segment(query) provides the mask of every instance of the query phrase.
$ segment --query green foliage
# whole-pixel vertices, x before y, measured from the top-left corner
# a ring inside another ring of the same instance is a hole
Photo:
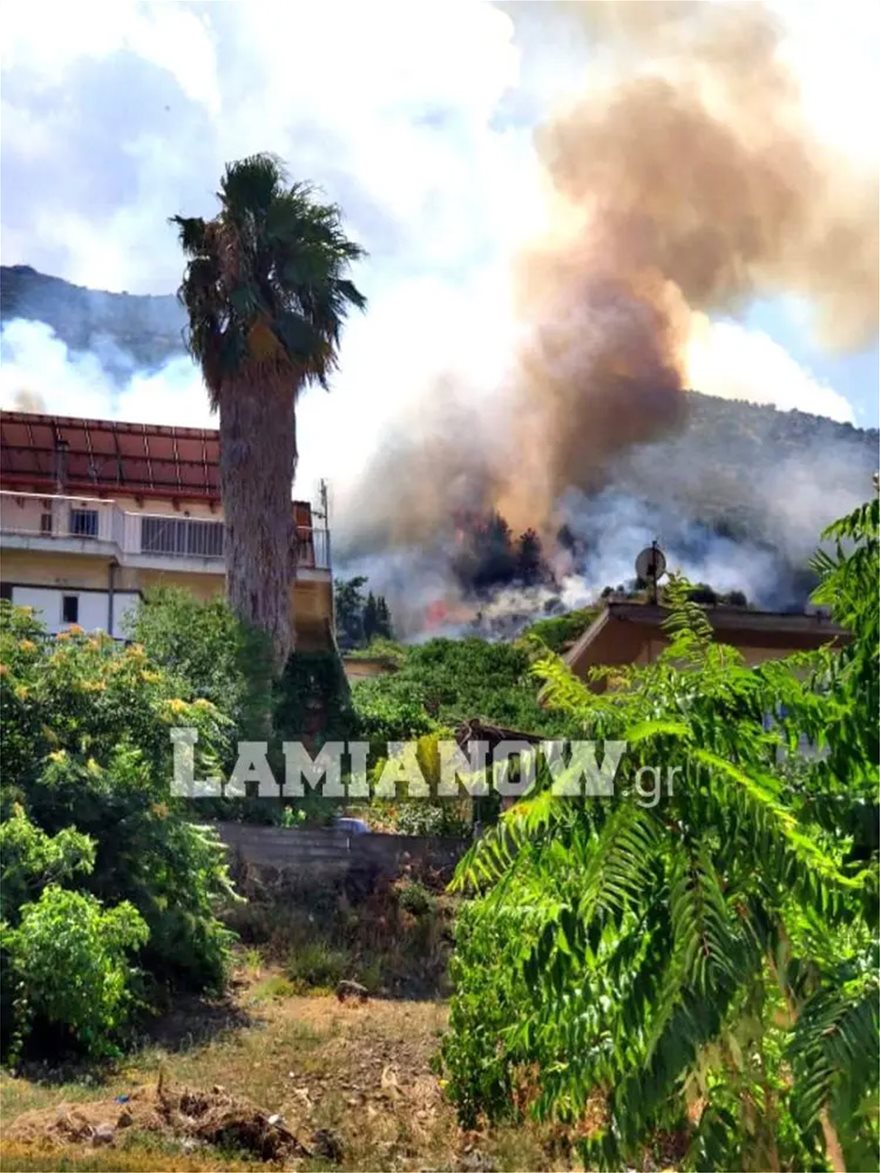
[[[361,648],[356,648],[346,652],[346,658],[350,660],[381,660],[390,669],[400,668],[406,660],[407,649],[404,645],[391,639],[376,637],[368,644]]]
[[[525,586],[532,586],[552,580],[552,573],[544,560],[540,538],[532,528],[515,538],[507,522],[498,512],[491,511],[485,514],[477,513],[462,514],[458,518],[458,547],[452,563],[452,568],[466,592],[477,594],[516,582]]]
[[[424,885],[415,880],[406,880],[398,886],[398,901],[402,909],[414,916],[423,916],[430,912],[434,909],[436,902],[433,896]]]
[[[522,1071],[531,1063],[547,1058],[538,1048],[538,1040],[533,1040],[528,1058],[512,1036],[511,1022],[529,1002],[530,994],[522,968],[522,941],[531,938],[542,925],[540,911],[524,903],[518,909],[509,904],[497,905],[494,916],[484,915],[480,903],[472,901],[462,904],[455,921],[455,950],[450,962],[450,976],[456,990],[451,1005],[449,1028],[442,1045],[442,1064],[449,1081],[447,1093],[455,1105],[462,1127],[474,1128],[483,1114],[498,1122],[517,1116],[516,1092]]]
[[[374,800],[374,807],[382,812],[384,825],[392,827],[396,833],[407,835],[464,838],[470,834],[471,826],[462,802],[448,799],[440,799],[434,802],[415,799],[401,801],[391,804],[391,811],[384,811],[382,800]]]
[[[560,616],[553,616],[538,620],[530,625],[523,634],[526,637],[535,637],[555,653],[560,654],[584,633],[600,612],[600,607],[587,607],[572,611]]]
[[[357,576],[347,580],[337,579],[334,584],[334,599],[337,641],[341,649],[347,652],[365,648],[375,641],[392,641],[393,633],[390,611],[384,597],[370,592],[365,596],[362,589],[368,581],[365,576]]]
[[[223,599],[200,600],[184,589],[164,587],[149,593],[130,619],[128,635],[143,646],[149,658],[163,669],[176,686],[178,695],[189,702],[203,697],[217,707],[230,721],[236,740],[265,735],[265,716],[271,707],[272,671],[271,650],[266,634],[249,628],[238,619]],[[234,738],[230,735],[228,757],[234,759]]]
[[[15,929],[4,927],[1,942],[10,959],[6,979],[16,981],[17,990],[14,1006],[18,1036],[26,1035],[33,1019],[65,1030],[88,1055],[98,1058],[118,1054],[116,1041],[132,1007],[132,970],[128,955],[145,944],[150,932],[141,914],[126,900],[107,910],[89,893],[65,890],[52,883],[42,891],[38,900],[20,907],[20,922]]]
[[[459,868],[457,884],[478,893],[461,922],[454,973],[457,988],[443,1057],[463,1123],[509,1115],[526,1105],[533,1114],[576,1126],[590,1105],[591,1126],[574,1130],[585,1165],[606,1168],[639,1165],[658,1132],[675,1133],[683,1142],[685,1168],[819,1168],[841,1150],[848,1167],[860,1168],[877,1145],[877,856],[864,813],[876,805],[877,591],[877,503],[872,503],[829,531],[850,546],[820,559],[820,596],[854,635],[846,649],[748,668],[735,650],[717,645],[687,582],[667,587],[669,648],[653,665],[614,669],[614,687],[592,692],[550,656],[536,666],[548,700],[594,738],[627,741],[612,800],[577,800],[554,793],[548,776],[477,842]],[[653,803],[645,800],[639,770],[677,770]],[[606,684],[610,672],[597,668],[591,682]],[[804,737],[820,752],[804,759]]]
[[[302,943],[290,954],[286,968],[287,976],[297,990],[317,988],[324,989],[334,988],[341,979],[345,977],[348,958],[344,951],[332,948],[324,940],[319,939]]]
[[[530,674],[530,653],[524,644],[489,643],[474,636],[462,640],[434,639],[406,650],[402,664],[396,673],[355,684],[352,690],[355,707],[366,736],[380,740],[419,736],[441,726],[449,726],[466,719],[479,718],[512,728],[541,731],[560,727],[560,718],[549,714],[537,702],[538,687]]]
[[[408,678],[401,679],[396,675],[380,677],[357,682],[352,686],[352,698],[356,715],[358,736],[369,741],[373,749],[384,756],[386,743],[390,741],[417,738],[438,729],[437,723],[426,711],[418,687]]]
[[[0,824],[0,854],[3,882],[0,888],[0,920],[5,921],[15,918],[21,906],[36,896],[50,884],[71,881],[77,873],[90,874],[95,866],[95,842],[73,828],[65,828],[52,837],[30,821],[21,805],[15,804],[8,819]]]
[[[274,710],[274,728],[276,737],[283,740],[308,736],[318,741],[347,737],[352,728],[353,719],[350,690],[340,658],[334,653],[316,653],[298,652],[288,660],[283,676],[276,687]]]
[[[149,935],[136,941],[144,995],[155,996],[168,985],[216,989],[223,983],[228,964],[230,935],[215,917],[220,903],[232,896],[222,847],[212,833],[189,822],[186,802],[169,795],[173,771],[170,729],[188,725],[198,730],[197,770],[216,774],[229,723],[208,700],[187,701],[178,695],[175,682],[150,661],[141,645],[122,648],[103,635],[89,636],[75,629],[51,639],[25,609],[0,604],[0,699],[4,715],[4,766],[2,790],[3,917],[16,949],[26,938],[18,932],[25,907],[40,908],[41,895],[54,885],[93,898],[102,917],[128,901],[145,921]],[[13,954],[4,971],[3,1002],[7,1009],[14,1001],[6,978],[26,963]],[[80,920],[91,932],[97,921],[78,904]],[[76,1038],[92,1047],[75,1022],[70,1024]],[[35,999],[31,1007],[38,1016],[49,1004]]]
[[[189,315],[188,348],[201,367],[215,408],[224,380],[248,379],[256,388],[263,377],[288,376],[294,387],[312,379],[324,387],[336,363],[340,329],[350,307],[363,308],[366,300],[346,275],[350,265],[365,253],[343,233],[339,208],[317,201],[308,183],[288,184],[281,161],[268,154],[258,154],[227,165],[218,194],[221,208],[213,220],[173,216],[187,264],[179,296]]]

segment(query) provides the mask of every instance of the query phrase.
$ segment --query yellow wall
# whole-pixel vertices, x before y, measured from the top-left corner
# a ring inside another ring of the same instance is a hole
[[[5,582],[37,586],[79,589],[108,590],[109,559],[92,555],[8,549],[0,553],[0,577]],[[291,600],[298,643],[306,650],[327,650],[331,649],[332,583],[327,579],[315,581],[296,581],[291,588]],[[142,593],[161,586],[172,586],[186,589],[199,599],[207,599],[223,593],[225,575],[182,571],[149,569],[119,566],[115,572],[114,585],[117,591],[138,591]]]
[[[0,575],[4,581],[39,586],[53,586],[88,589],[107,589],[109,559],[88,555],[13,549],[4,549],[0,555]],[[121,589],[137,589],[137,585],[128,581],[123,582],[121,571],[117,571],[117,586]]]

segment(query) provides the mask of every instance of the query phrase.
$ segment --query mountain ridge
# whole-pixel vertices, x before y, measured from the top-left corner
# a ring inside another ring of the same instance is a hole
[[[186,351],[183,334],[186,323],[186,312],[174,294],[135,294],[94,290],[36,270],[28,265],[0,266],[0,326],[16,318],[41,321],[50,326],[58,337],[72,350],[83,351],[109,341],[132,356],[138,366],[155,367]],[[737,404],[751,412],[761,413],[772,412],[782,420],[799,417],[818,422],[836,436],[858,433],[872,437],[877,436],[877,429],[865,429],[796,409],[783,411],[773,406],[738,400],[721,399],[698,391],[689,391],[714,404]]]

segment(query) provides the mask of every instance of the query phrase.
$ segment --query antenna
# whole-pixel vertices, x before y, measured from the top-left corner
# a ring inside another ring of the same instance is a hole
[[[656,605],[658,601],[657,588],[659,579],[666,574],[666,559],[655,538],[650,547],[642,550],[637,557],[635,564],[635,568],[638,578],[650,584],[652,601]]]

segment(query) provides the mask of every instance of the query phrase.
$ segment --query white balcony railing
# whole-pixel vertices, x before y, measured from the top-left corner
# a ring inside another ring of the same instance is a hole
[[[216,563],[219,570],[224,554],[224,528],[221,520],[181,517],[170,514],[137,513],[121,510],[115,502],[101,499],[35,495],[3,491],[0,495],[0,533],[49,542],[65,540],[86,548],[103,543],[112,544],[124,563],[126,555],[166,559],[192,559]],[[328,530],[297,526],[297,566],[305,569],[330,570]]]

